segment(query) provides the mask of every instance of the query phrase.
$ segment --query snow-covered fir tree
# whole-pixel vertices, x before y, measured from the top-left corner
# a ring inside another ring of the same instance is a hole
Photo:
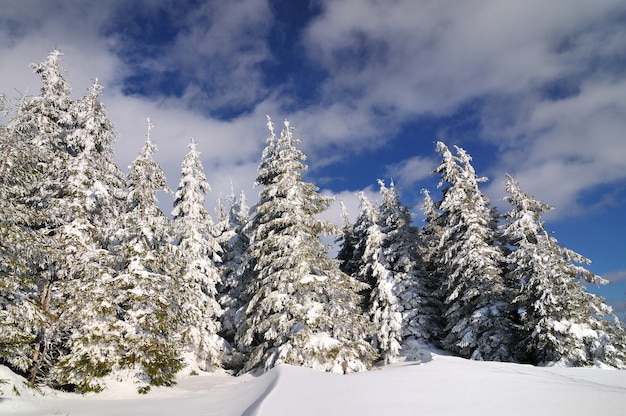
[[[222,249],[222,261],[220,265],[221,281],[219,288],[219,301],[224,311],[222,318],[222,336],[233,344],[239,315],[246,302],[244,295],[244,284],[248,271],[243,260],[245,254],[249,247],[249,239],[245,228],[249,220],[249,210],[245,194],[242,190],[238,198],[233,193],[229,198],[229,210],[222,209],[217,226],[218,230],[218,241]],[[230,357],[234,362],[228,363],[228,366],[236,367],[241,365],[240,360]],[[221,202],[217,207],[221,207]]]
[[[192,356],[193,362],[188,363],[205,371],[221,367],[221,359],[224,348],[224,340],[217,334],[220,330],[220,318],[223,312],[217,300],[217,288],[220,283],[220,275],[217,265],[220,261],[221,248],[213,234],[213,222],[205,207],[206,195],[210,190],[195,143],[191,141],[189,152],[183,160],[181,178],[174,199],[173,215],[178,269],[175,276],[175,290],[174,295],[180,328],[178,332],[183,346]]]
[[[397,188],[392,183],[390,187],[386,187],[383,181],[379,181],[381,197],[379,223],[383,234],[382,247],[382,254],[386,268],[390,274],[390,279],[393,283],[393,294],[397,299],[397,307],[402,316],[401,326],[402,330],[402,341],[406,350],[416,350],[410,345],[417,342],[432,343],[439,335],[439,322],[441,314],[441,306],[434,294],[437,283],[432,281],[430,274],[426,273],[424,262],[421,258],[418,249],[423,244],[418,228],[412,224],[412,217],[408,207],[401,202]]]
[[[353,261],[354,257],[355,245],[357,243],[353,224],[351,223],[347,209],[343,201],[340,201],[342,220],[343,224],[342,228],[342,232],[335,242],[338,244],[339,249],[337,255],[337,259],[339,263],[340,270],[350,276],[356,276],[358,268],[355,265]]]
[[[415,358],[420,343],[432,342],[439,333],[437,324],[441,313],[438,302],[433,294],[435,289],[429,275],[424,272],[418,249],[420,238],[418,228],[412,225],[412,219],[408,208],[401,203],[399,194],[395,186],[388,187],[380,180],[381,203],[376,207],[363,193],[359,193],[360,203],[360,211],[354,226],[344,225],[344,241],[342,247],[344,258],[342,265],[348,270],[352,269],[355,276],[370,287],[363,292],[368,299],[364,306],[372,321],[372,341],[385,363],[397,361],[402,343],[407,355]],[[351,257],[347,257],[346,241],[351,241]]]
[[[371,294],[375,279],[372,275],[372,271],[375,267],[374,262],[378,261],[379,257],[373,254],[378,252],[379,247],[377,245],[380,241],[380,231],[378,223],[379,219],[379,211],[374,203],[368,199],[364,192],[359,192],[358,196],[359,200],[359,212],[351,231],[351,237],[353,241],[352,255],[352,259],[347,259],[341,263],[342,270],[354,277],[364,284],[361,293],[363,297],[363,302],[362,306],[364,310],[369,310],[371,305]],[[372,261],[367,260],[368,255]],[[370,246],[373,242],[374,246]]]
[[[17,114],[6,127],[0,125],[0,320],[0,361],[9,366],[15,371],[28,376],[32,374],[41,346],[39,336],[49,324],[49,315],[45,313],[41,303],[38,277],[39,265],[46,262],[47,250],[47,240],[44,235],[33,230],[30,225],[41,221],[40,213],[28,202],[30,183],[37,181],[41,173],[37,149],[32,149],[29,140],[33,130],[31,125],[20,123],[20,112],[23,107],[20,103]]]
[[[439,261],[442,257],[442,249],[441,242],[444,234],[444,230],[442,224],[444,218],[438,210],[428,190],[424,189],[422,193],[424,197],[421,209],[424,214],[424,224],[421,231],[421,237],[417,246],[418,255],[421,260],[421,266],[425,283],[425,287],[431,288],[428,292],[435,308],[440,311],[437,318],[430,322],[435,325],[431,329],[431,343],[438,346],[443,337],[443,329],[445,325],[445,320],[443,317],[443,306],[440,297],[441,294],[439,289],[444,276],[443,269],[443,263]]]
[[[172,385],[175,381],[175,375],[183,366],[177,331],[177,317],[173,303],[175,290],[172,266],[176,264],[173,252],[171,222],[158,207],[156,195],[158,191],[169,191],[166,185],[164,172],[154,158],[156,147],[150,137],[151,124],[148,119],[148,135],[139,155],[131,164],[127,176],[127,198],[125,210],[116,226],[117,230],[110,248],[115,258],[113,278],[106,283],[105,297],[101,300],[116,315],[103,318],[108,325],[103,330],[104,342],[115,350],[116,371],[129,370],[132,378],[149,385]],[[148,386],[140,387],[144,392]]]
[[[52,373],[54,382],[63,385],[73,385],[80,390],[100,389],[91,380],[103,374],[102,357],[110,354],[106,346],[94,341],[94,323],[100,315],[101,306],[98,296],[105,281],[110,278],[112,258],[108,250],[109,239],[113,231],[110,226],[115,223],[123,208],[124,184],[123,174],[114,160],[113,144],[116,139],[114,128],[99,97],[103,88],[96,81],[89,89],[87,95],[74,103],[69,110],[73,126],[66,137],[67,161],[63,199],[59,199],[58,204],[66,207],[63,227],[59,229],[57,239],[65,248],[65,264],[61,266],[65,272],[65,278],[61,280],[60,287],[64,295],[65,304],[62,309],[65,332],[69,335],[63,339],[63,350]]]
[[[351,263],[358,265],[356,277],[361,281],[367,284],[365,309],[373,324],[371,333],[372,343],[379,353],[382,360],[385,364],[396,362],[399,354],[402,337],[402,316],[400,312],[396,295],[396,283],[394,274],[389,269],[383,250],[385,236],[380,220],[380,213],[362,191],[359,195],[360,201],[360,211],[355,228],[355,233],[358,238],[355,251],[356,256]]]
[[[437,142],[437,151],[442,155],[442,161],[435,171],[441,175],[440,186],[444,185],[443,198],[437,205],[440,214],[437,220],[443,231],[438,249],[440,256],[438,267],[442,273],[441,291],[446,319],[445,336],[442,342],[443,347],[464,357],[483,360],[511,360],[510,348],[513,343],[512,312],[509,306],[511,295],[504,284],[502,266],[504,260],[502,251],[497,239],[496,219],[487,199],[479,189],[479,184],[487,179],[477,177],[471,163],[471,157],[462,149],[456,146],[457,156],[453,156],[445,144]]]
[[[532,363],[558,363],[577,366],[604,364],[620,368],[626,367],[626,353],[623,328],[602,298],[586,291],[583,281],[594,284],[602,284],[607,282],[582,266],[591,262],[581,255],[559,245],[556,239],[546,231],[541,220],[542,214],[553,208],[521,190],[519,183],[509,176],[506,183],[507,200],[514,208],[506,214],[506,223],[503,233],[515,248],[507,257],[508,277],[519,286],[519,293],[515,301],[516,307],[523,312],[521,350]]]
[[[302,181],[302,173],[306,168],[305,155],[295,146],[300,142],[293,137],[293,129],[287,121],[279,137],[275,136],[272,122],[268,119],[269,137],[262,155],[257,183],[262,186],[259,202],[254,206],[251,220],[250,247],[246,255],[252,268],[246,283],[246,296],[250,299],[242,315],[236,338],[239,348],[249,356],[244,370],[260,367],[267,369],[283,362],[328,371],[366,370],[375,356],[371,346],[363,339],[367,329],[367,321],[359,309],[359,283],[339,270],[335,261],[330,259],[319,235],[325,233],[337,233],[336,227],[315,217],[329,206],[331,200],[318,194],[316,185]]]
[[[55,49],[44,62],[31,65],[41,78],[42,84],[39,96],[24,99],[16,116],[12,122],[13,144],[23,141],[31,153],[30,160],[36,160],[36,168],[31,172],[32,176],[20,192],[21,202],[35,209],[35,213],[27,227],[37,230],[45,247],[45,255],[40,258],[38,269],[30,271],[37,276],[37,293],[32,295],[47,318],[37,334],[32,350],[32,363],[28,376],[31,382],[39,381],[51,383],[50,374],[58,357],[64,353],[64,342],[72,331],[65,313],[75,293],[72,289],[85,270],[97,269],[97,263],[92,262],[95,246],[92,238],[93,228],[87,216],[88,206],[86,199],[88,185],[79,180],[75,169],[81,152],[71,146],[70,137],[76,126],[72,111],[73,102],[70,96],[70,88],[64,77],[64,72],[60,64],[62,54]]]
[[[68,150],[74,157],[69,168],[75,177],[74,182],[78,183],[82,188],[87,206],[88,218],[95,228],[96,238],[104,248],[108,245],[107,239],[111,233],[110,226],[120,214],[124,208],[125,192],[125,177],[115,160],[113,145],[118,139],[113,125],[100,98],[103,88],[96,79],[85,96],[74,102],[70,110],[73,127],[68,136]]]

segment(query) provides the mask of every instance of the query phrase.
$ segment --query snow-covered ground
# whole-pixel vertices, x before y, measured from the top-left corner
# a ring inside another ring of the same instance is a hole
[[[1,386],[0,415],[181,415],[265,415],[270,416],[293,415],[357,415],[361,416],[404,415],[621,415],[626,414],[626,371],[585,368],[535,367],[509,363],[477,362],[433,353],[431,361],[420,363],[406,362],[363,373],[344,375],[317,372],[312,370],[282,365],[258,377],[247,375],[239,377],[207,374],[182,378],[175,388],[154,388],[146,395],[137,395],[135,385],[119,384],[101,393],[81,396],[44,390],[36,394],[22,387],[22,380],[0,365],[0,378],[9,381]],[[16,395],[13,384],[21,395]]]

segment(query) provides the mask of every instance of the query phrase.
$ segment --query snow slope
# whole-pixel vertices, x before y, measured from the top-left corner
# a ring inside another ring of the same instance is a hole
[[[423,363],[406,362],[363,373],[344,375],[324,373],[292,366],[280,366],[258,377],[247,375],[240,377],[209,374],[182,378],[176,388],[154,388],[148,395],[138,396],[134,385],[119,384],[100,394],[81,396],[44,390],[42,395],[22,388],[22,380],[0,366],[0,378],[10,382],[1,386],[0,414],[5,415],[217,415],[221,416],[238,415],[278,416],[285,415],[360,415],[534,415],[623,415],[626,408],[626,371],[585,368],[535,367],[517,364],[473,361],[433,353],[433,360]],[[17,397],[11,385],[16,385],[21,394]]]

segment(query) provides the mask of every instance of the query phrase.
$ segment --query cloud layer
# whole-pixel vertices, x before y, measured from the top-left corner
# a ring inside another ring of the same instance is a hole
[[[210,199],[243,188],[255,198],[251,186],[265,137],[264,115],[291,119],[303,140],[314,178],[318,168],[347,164],[351,157],[393,145],[407,148],[402,157],[383,162],[387,173],[405,186],[419,187],[436,162],[432,142],[439,138],[465,147],[472,153],[473,143],[483,143],[496,150],[494,155],[474,155],[491,181],[487,192],[493,200],[502,196],[503,172],[515,174],[529,192],[557,207],[556,215],[584,215],[588,204],[580,199],[592,190],[626,180],[626,57],[626,6],[619,0],[494,1],[370,0],[312,1],[297,10],[268,0],[216,1],[110,1],[104,2],[11,0],[4,2],[0,24],[0,91],[13,95],[36,92],[39,82],[26,65],[41,60],[56,46],[65,53],[65,67],[76,96],[82,95],[96,76],[105,87],[104,101],[119,132],[118,156],[123,169],[135,157],[145,136],[145,117],[150,117],[156,126],[152,134],[160,149],[158,156],[174,188],[188,140],[196,138],[214,191]],[[475,127],[463,135],[440,126],[441,137],[414,137],[406,127],[423,119],[447,121],[461,114],[474,120]],[[307,86],[294,97],[294,78]],[[336,193],[356,191],[349,189],[332,189]],[[597,195],[600,205],[607,195]]]

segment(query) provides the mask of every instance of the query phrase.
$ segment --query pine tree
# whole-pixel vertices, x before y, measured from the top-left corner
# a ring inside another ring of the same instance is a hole
[[[65,277],[59,285],[66,303],[63,308],[63,327],[67,337],[63,339],[63,350],[52,373],[55,383],[72,385],[81,391],[98,390],[102,387],[96,379],[110,372],[111,353],[108,346],[100,341],[101,329],[95,324],[101,315],[103,294],[102,288],[113,272],[111,268],[112,259],[108,250],[109,241],[112,231],[109,227],[118,217],[122,210],[124,186],[122,172],[114,161],[113,146],[116,136],[114,129],[99,98],[102,88],[96,81],[89,89],[87,95],[74,103],[69,109],[72,125],[66,137],[67,164],[64,172],[66,185],[57,203],[60,207],[65,206],[64,226],[58,230],[57,239],[65,248],[65,258],[60,267]]]
[[[82,257],[85,252],[81,243],[84,230],[71,223],[84,212],[80,206],[74,206],[80,190],[69,179],[68,167],[72,156],[68,147],[68,136],[74,127],[70,111],[72,104],[69,85],[64,79],[60,63],[62,54],[56,49],[41,63],[31,65],[42,80],[40,96],[24,99],[16,117],[12,120],[8,154],[16,156],[15,151],[30,152],[26,167],[31,178],[19,192],[19,203],[34,208],[27,227],[37,231],[40,251],[36,269],[29,271],[36,277],[36,293],[31,293],[30,297],[46,317],[35,331],[34,343],[28,348],[30,352],[28,378],[30,382],[50,382],[49,374],[59,355],[63,353],[63,344],[68,335],[68,329],[63,315],[67,292],[64,288],[76,275],[69,267],[77,265],[71,259]],[[13,163],[22,163],[14,159]]]
[[[71,101],[69,85],[65,82],[60,64],[61,52],[53,51],[46,61],[32,66],[42,79],[42,88],[39,96],[24,100],[17,116],[12,123],[13,135],[9,142],[10,154],[26,146],[35,164],[27,165],[31,179],[21,192],[21,202],[36,209],[27,226],[39,232],[39,241],[45,241],[45,255],[39,255],[38,269],[29,271],[39,277],[36,286],[40,293],[31,295],[48,318],[39,330],[32,350],[33,356],[28,376],[31,382],[44,381],[50,384],[65,383],[64,372],[58,365],[58,361],[72,353],[76,326],[84,324],[81,305],[89,300],[79,292],[89,279],[96,279],[104,270],[106,241],[99,235],[101,227],[117,215],[120,201],[108,196],[121,191],[121,173],[113,160],[112,142],[116,136],[98,97],[101,87],[96,84],[85,98],[77,102]],[[9,159],[5,158],[2,170],[7,171]]]
[[[397,299],[398,310],[402,315],[401,327],[402,331],[402,341],[406,350],[416,350],[411,344],[420,343],[432,343],[439,335],[439,323],[441,312],[441,306],[434,296],[436,286],[425,269],[425,265],[418,250],[423,244],[419,229],[412,224],[412,217],[407,206],[402,204],[397,188],[392,184],[388,189],[383,181],[379,181],[380,186],[381,198],[379,221],[384,237],[382,243],[382,253],[387,268],[392,276],[394,295]]]
[[[96,79],[92,86],[88,90],[87,95],[76,101],[70,109],[74,127],[68,137],[68,144],[69,150],[75,157],[70,169],[75,177],[74,181],[81,185],[86,198],[88,218],[95,228],[97,241],[105,248],[109,245],[107,239],[111,233],[110,226],[123,210],[125,195],[125,181],[124,176],[115,160],[113,145],[117,139],[115,129],[100,98],[103,88]]]
[[[177,250],[180,272],[177,273],[175,299],[181,328],[179,329],[182,345],[194,355],[192,365],[197,365],[205,371],[221,367],[221,358],[224,347],[224,340],[216,334],[220,331],[220,318],[223,312],[217,300],[217,287],[220,282],[220,275],[216,264],[221,261],[221,248],[213,235],[213,222],[204,205],[206,196],[210,189],[200,159],[200,155],[193,140],[189,146],[190,150],[183,161],[181,179],[174,198],[173,213]]]
[[[379,211],[374,203],[368,199],[364,192],[359,192],[359,213],[353,227],[354,246],[352,259],[344,263],[347,270],[353,271],[353,276],[358,280],[364,284],[362,291],[363,301],[362,308],[368,312],[371,308],[371,296],[376,280],[374,273],[378,266],[382,237],[379,225]]]
[[[578,264],[589,264],[589,260],[577,253],[558,245],[558,241],[546,231],[541,220],[541,215],[553,208],[522,191],[518,182],[509,176],[506,184],[507,200],[514,208],[506,214],[507,223],[503,232],[515,249],[507,257],[509,279],[519,285],[520,291],[515,301],[516,307],[523,312],[522,329],[523,337],[522,346],[533,363],[560,363],[577,366],[601,364],[622,368],[626,365],[624,343],[624,331],[603,299],[586,291],[581,281],[603,285],[606,281]]]
[[[47,249],[45,237],[30,227],[38,218],[38,211],[31,205],[26,203],[28,195],[29,184],[35,181],[40,173],[37,152],[29,146],[29,136],[32,132],[30,126],[19,123],[23,102],[19,106],[17,116],[12,119],[8,127],[0,126],[0,236],[0,361],[23,375],[31,375],[40,346],[39,336],[49,324],[49,318],[41,306],[37,285],[39,265],[45,263]]]
[[[245,303],[243,288],[248,272],[243,261],[244,256],[249,247],[249,239],[245,228],[249,221],[249,208],[246,201],[246,194],[242,191],[237,199],[233,193],[229,199],[230,208],[222,214],[218,226],[218,241],[222,249],[222,261],[220,265],[221,277],[221,284],[219,290],[219,301],[224,311],[222,318],[222,335],[230,342],[234,342],[234,338],[239,314]]]
[[[176,337],[177,319],[174,309],[174,282],[170,265],[175,264],[171,240],[172,232],[170,222],[157,206],[156,191],[168,191],[163,170],[154,159],[156,148],[150,137],[152,125],[148,119],[148,135],[139,155],[130,165],[127,177],[127,193],[126,210],[120,217],[111,247],[115,259],[114,268],[115,272],[111,280],[107,282],[106,297],[103,301],[116,313],[114,317],[106,316],[107,326],[105,333],[107,343],[115,352],[117,360],[116,371],[130,370],[133,378],[150,385],[171,385],[175,383],[175,375],[183,366],[179,350],[179,341]],[[150,386],[140,387],[140,392],[145,392]]]
[[[477,177],[470,163],[471,157],[463,149],[456,147],[457,157],[453,156],[447,147],[439,141],[437,148],[443,159],[435,172],[441,174],[440,185],[448,184],[437,207],[440,212],[440,224],[444,230],[438,247],[442,256],[438,266],[443,274],[441,289],[446,321],[445,334],[442,344],[445,348],[464,357],[483,360],[510,360],[513,333],[512,312],[508,306],[511,296],[504,284],[502,268],[503,254],[497,240],[496,219],[487,199],[478,188],[479,184],[487,179]]]
[[[334,261],[330,259],[319,237],[323,233],[336,233],[335,226],[314,217],[329,207],[330,199],[319,195],[316,185],[302,181],[302,173],[306,168],[304,154],[295,147],[300,141],[293,138],[293,128],[286,122],[279,139],[275,136],[272,122],[268,120],[270,135],[262,157],[257,184],[262,185],[260,200],[254,207],[251,221],[250,248],[247,253],[248,263],[253,266],[245,288],[249,301],[243,315],[236,339],[239,348],[249,354],[245,370],[260,367],[267,369],[281,363],[294,364],[329,371],[367,369],[374,355],[370,345],[362,339],[368,324],[359,311],[358,282],[341,272]]]
[[[358,238],[355,251],[355,257],[351,262],[358,267],[356,277],[369,287],[364,293],[366,300],[364,307],[372,322],[372,343],[379,353],[384,363],[388,364],[397,361],[402,339],[402,316],[399,310],[395,277],[389,268],[383,251],[385,236],[380,219],[380,211],[376,209],[362,191],[359,195],[360,201],[360,213],[355,226],[355,233]]]
[[[352,277],[357,276],[358,266],[354,264],[356,246],[357,242],[353,225],[350,221],[348,213],[344,203],[340,202],[342,213],[343,228],[341,236],[336,241],[339,247],[337,258],[340,270]]]
[[[444,277],[443,264],[439,261],[443,256],[441,243],[444,233],[443,224],[445,216],[438,211],[435,203],[430,195],[429,190],[422,190],[424,198],[421,209],[424,214],[424,224],[422,228],[421,237],[417,248],[418,256],[421,258],[423,275],[428,297],[432,300],[432,306],[438,311],[437,318],[431,320],[431,334],[430,343],[439,346],[443,337],[445,322],[443,315],[443,306],[440,296],[440,287]]]

